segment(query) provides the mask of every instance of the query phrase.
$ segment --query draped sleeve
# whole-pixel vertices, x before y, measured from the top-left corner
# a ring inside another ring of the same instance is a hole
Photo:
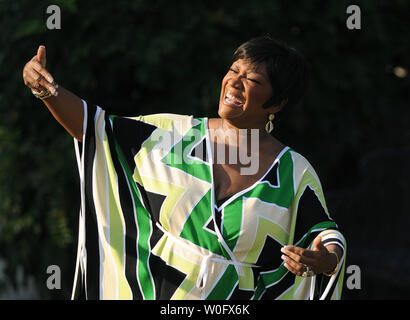
[[[261,179],[257,187],[246,193],[243,201],[248,211],[243,214],[247,221],[247,230],[256,234],[247,256],[255,256],[253,262],[260,267],[254,269],[254,276],[256,283],[252,300],[297,300],[320,299],[340,299],[343,282],[344,265],[346,252],[346,242],[336,223],[331,217],[327,207],[320,180],[313,168],[306,158],[287,146],[282,152],[277,161],[265,177]],[[288,245],[293,245],[305,248],[311,248],[313,241],[321,233],[322,240],[325,245],[331,243],[339,245],[344,252],[336,274],[331,277],[320,275],[312,277],[299,277],[287,270],[281,257],[281,247]],[[225,220],[227,215],[225,210]],[[251,228],[253,223],[255,227]]]
[[[204,139],[204,122],[187,115],[165,114],[156,114],[131,117],[122,117],[109,114],[103,109],[83,101],[84,113],[83,138],[81,142],[74,140],[81,184],[81,203],[77,260],[72,299],[142,299],[147,300],[176,298],[187,293],[186,287],[196,283],[190,278],[197,277],[205,250],[213,250],[218,253],[223,252],[216,237],[196,227],[197,220],[211,214],[210,195],[211,185],[209,164],[203,159],[191,155],[191,149]],[[182,154],[191,161],[181,161],[179,147],[183,150],[190,150],[189,154]],[[192,297],[202,297],[199,288]]]
[[[84,110],[83,141],[75,143],[81,186],[81,203],[77,260],[72,299],[132,299],[153,298],[155,289],[149,265],[150,240],[153,234],[153,228],[150,215],[144,203],[141,191],[144,187],[138,184],[138,171],[132,159],[141,147],[141,142],[151,129],[137,118],[131,119],[116,117],[108,114],[100,107],[88,104],[83,100]],[[120,121],[123,130],[117,132],[116,123]]]
[[[293,155],[295,166],[295,196],[291,205],[292,217],[291,233],[289,243],[300,247],[312,249],[313,241],[318,235],[322,236],[322,242],[324,245],[335,244],[341,248],[343,253],[340,261],[337,267],[337,272],[331,277],[322,274],[311,277],[303,277],[295,276],[295,280],[293,294],[293,299],[340,299],[342,294],[346,252],[346,241],[337,224],[330,215],[326,202],[325,197],[320,180],[316,172],[309,162],[302,156],[294,151]]]

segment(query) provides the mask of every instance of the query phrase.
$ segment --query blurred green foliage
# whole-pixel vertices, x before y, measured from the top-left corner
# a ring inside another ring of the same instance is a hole
[[[409,144],[409,77],[399,78],[393,72],[397,65],[409,70],[408,50],[410,1],[356,1],[362,12],[362,30],[346,29],[346,9],[351,1],[278,1],[274,0],[242,1],[83,1],[71,0],[9,1],[1,0],[0,5],[0,115],[0,258],[7,261],[5,272],[7,279],[13,280],[18,266],[23,266],[26,274],[34,276],[42,298],[69,298],[71,290],[75,259],[79,202],[79,184],[72,140],[41,103],[33,97],[22,81],[22,68],[32,57],[41,43],[47,47],[47,67],[57,82],[90,102],[101,105],[113,113],[129,115],[168,112],[214,117],[217,113],[220,84],[236,47],[252,37],[267,33],[289,44],[305,55],[312,68],[312,83],[306,98],[297,108],[282,111],[275,123],[275,131],[280,140],[307,156],[317,170],[326,190],[347,189],[357,183],[359,160],[367,153],[378,149],[401,147]],[[52,293],[45,288],[47,266],[52,264],[62,266],[63,290]],[[61,30],[48,30],[46,8],[52,4],[59,5],[62,13]]]

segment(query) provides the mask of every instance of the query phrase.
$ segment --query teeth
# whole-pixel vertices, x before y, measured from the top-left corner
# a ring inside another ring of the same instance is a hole
[[[228,92],[226,95],[226,97],[236,102],[241,103],[242,103],[242,101],[236,97],[232,95],[232,94]]]

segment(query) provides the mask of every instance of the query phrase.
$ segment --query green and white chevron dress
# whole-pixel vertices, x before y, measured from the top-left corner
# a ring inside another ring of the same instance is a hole
[[[282,264],[280,248],[290,243],[307,248],[319,233],[323,233],[325,242],[339,244],[346,251],[345,241],[328,212],[319,179],[308,161],[301,155],[287,147],[273,161],[268,171],[254,185],[222,201],[216,202],[213,178],[212,158],[207,119],[173,114],[160,114],[132,117],[120,117],[107,114],[102,108],[84,103],[84,142],[75,142],[81,185],[81,202],[77,264],[72,298],[101,299],[251,299],[340,299],[344,270],[344,258],[336,275],[329,277],[321,275],[308,278],[297,277],[289,272]]]

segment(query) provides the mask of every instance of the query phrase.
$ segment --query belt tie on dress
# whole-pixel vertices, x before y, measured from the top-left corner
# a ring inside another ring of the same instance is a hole
[[[240,262],[236,260],[230,260],[219,258],[211,255],[204,255],[200,252],[194,249],[190,246],[183,240],[173,235],[167,231],[157,222],[156,224],[159,229],[166,235],[172,238],[182,245],[196,254],[200,255],[202,258],[200,270],[197,278],[196,287],[201,290],[202,290],[201,294],[201,298],[205,300],[205,293],[203,289],[205,287],[208,276],[209,270],[209,264],[210,260],[223,263],[234,265],[238,271],[238,273],[241,277],[244,274],[242,268],[243,267],[260,267],[256,265]]]

